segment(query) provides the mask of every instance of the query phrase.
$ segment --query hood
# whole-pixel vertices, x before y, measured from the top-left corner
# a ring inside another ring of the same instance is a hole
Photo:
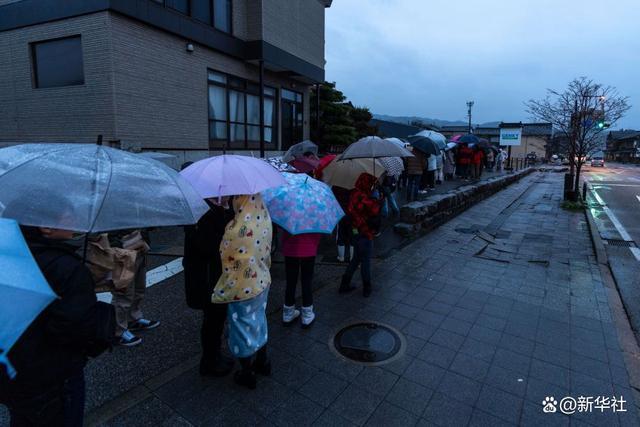
[[[373,175],[366,173],[362,173],[358,178],[355,184],[355,188],[367,194],[370,194],[377,180]]]

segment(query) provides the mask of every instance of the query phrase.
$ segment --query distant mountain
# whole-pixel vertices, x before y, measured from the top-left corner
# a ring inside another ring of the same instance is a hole
[[[424,117],[412,116],[395,116],[380,114],[373,114],[373,118],[387,121],[405,124],[409,124],[413,121],[418,120],[426,124],[434,125],[438,127],[447,126],[464,126],[468,123],[464,121],[452,121],[429,118]],[[473,126],[490,127],[494,127],[498,126],[500,122],[488,122],[479,125],[475,124]]]

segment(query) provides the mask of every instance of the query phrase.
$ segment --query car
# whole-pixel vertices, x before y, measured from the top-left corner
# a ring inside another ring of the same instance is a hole
[[[594,167],[599,166],[601,167],[605,167],[605,163],[604,158],[600,157],[593,157],[591,160],[591,166]]]

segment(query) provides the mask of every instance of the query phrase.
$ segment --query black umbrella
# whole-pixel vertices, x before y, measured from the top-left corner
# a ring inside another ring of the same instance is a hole
[[[409,143],[414,147],[419,150],[428,155],[436,155],[440,152],[440,148],[436,142],[424,136],[420,136],[416,135],[417,136],[412,136],[408,138]]]
[[[480,141],[480,139],[476,136],[472,134],[467,134],[459,138],[458,142],[463,142],[469,144],[478,144]]]

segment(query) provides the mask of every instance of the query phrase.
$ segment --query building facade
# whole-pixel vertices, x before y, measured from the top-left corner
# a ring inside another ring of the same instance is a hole
[[[612,131],[607,134],[606,141],[606,156],[608,160],[626,163],[640,163],[640,131],[632,130],[620,130],[618,131]]]
[[[172,152],[186,159],[198,158],[213,152],[281,151],[308,136],[311,122],[309,100],[314,85],[324,81],[324,39],[325,9],[332,1],[323,0],[0,0],[0,144],[36,141],[94,142],[98,134],[112,144],[127,148]]]

